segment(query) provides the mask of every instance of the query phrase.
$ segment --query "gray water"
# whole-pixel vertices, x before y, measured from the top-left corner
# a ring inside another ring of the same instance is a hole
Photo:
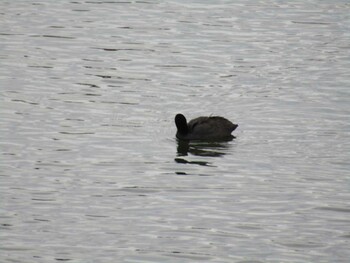
[[[342,0],[281,1],[275,0],[239,1],[30,1],[0,1],[0,87],[1,91],[0,124],[1,141],[0,202],[0,262],[259,262],[349,262],[350,224],[350,123],[350,3]],[[176,141],[174,117],[180,111],[190,119],[202,115],[221,115],[239,124],[233,141],[212,143],[198,142],[185,145]]]

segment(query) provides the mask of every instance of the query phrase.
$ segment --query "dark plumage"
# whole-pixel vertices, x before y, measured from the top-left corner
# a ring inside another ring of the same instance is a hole
[[[231,134],[238,126],[237,124],[234,124],[228,120],[222,117],[217,116],[203,117],[199,117],[194,119],[187,123],[186,118],[181,114],[177,114],[175,117],[175,122],[177,129],[176,138],[183,140],[221,140],[233,138]]]

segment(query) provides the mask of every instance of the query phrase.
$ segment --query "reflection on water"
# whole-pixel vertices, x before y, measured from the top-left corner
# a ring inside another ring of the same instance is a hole
[[[280,1],[276,0],[246,1],[99,1],[51,1],[17,0],[0,2],[0,135],[0,262],[267,262],[349,262],[349,188],[350,114],[349,2],[341,0]],[[176,142],[173,116],[181,110],[186,116],[221,115],[240,124],[236,139],[225,142]]]
[[[193,141],[177,140],[177,155],[180,156],[187,156],[190,152],[190,154],[199,156],[218,157],[225,155],[226,150],[231,146],[228,142],[233,140],[233,138],[229,139],[231,140],[221,141],[223,142],[213,141],[214,142],[206,141]]]
[[[209,162],[201,161],[188,161],[182,158],[175,158],[175,160],[174,158],[175,162],[183,164],[194,164],[204,166],[208,166],[210,165]]]
[[[228,142],[233,140],[234,136],[230,138],[223,141],[193,141],[181,140],[177,139],[177,157],[174,159],[176,163],[183,164],[193,164],[202,166],[206,166],[215,167],[212,163],[208,161],[198,160],[186,160],[184,156],[193,155],[191,156],[210,157],[223,157],[227,152],[231,146]],[[176,171],[175,174],[187,174],[184,172]]]

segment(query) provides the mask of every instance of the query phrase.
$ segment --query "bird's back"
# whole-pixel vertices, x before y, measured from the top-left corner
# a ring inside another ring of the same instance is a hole
[[[223,138],[232,136],[231,132],[237,128],[237,125],[222,117],[216,116],[210,117],[199,117],[190,121],[188,124],[189,132],[190,139],[210,139]]]

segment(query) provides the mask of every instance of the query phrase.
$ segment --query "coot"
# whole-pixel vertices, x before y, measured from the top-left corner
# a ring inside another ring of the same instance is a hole
[[[176,138],[183,140],[218,140],[231,139],[235,137],[230,134],[239,126],[236,124],[234,124],[228,120],[222,117],[217,116],[203,117],[199,117],[194,119],[187,123],[185,116],[181,114],[177,114],[175,117],[175,122],[177,129]]]

